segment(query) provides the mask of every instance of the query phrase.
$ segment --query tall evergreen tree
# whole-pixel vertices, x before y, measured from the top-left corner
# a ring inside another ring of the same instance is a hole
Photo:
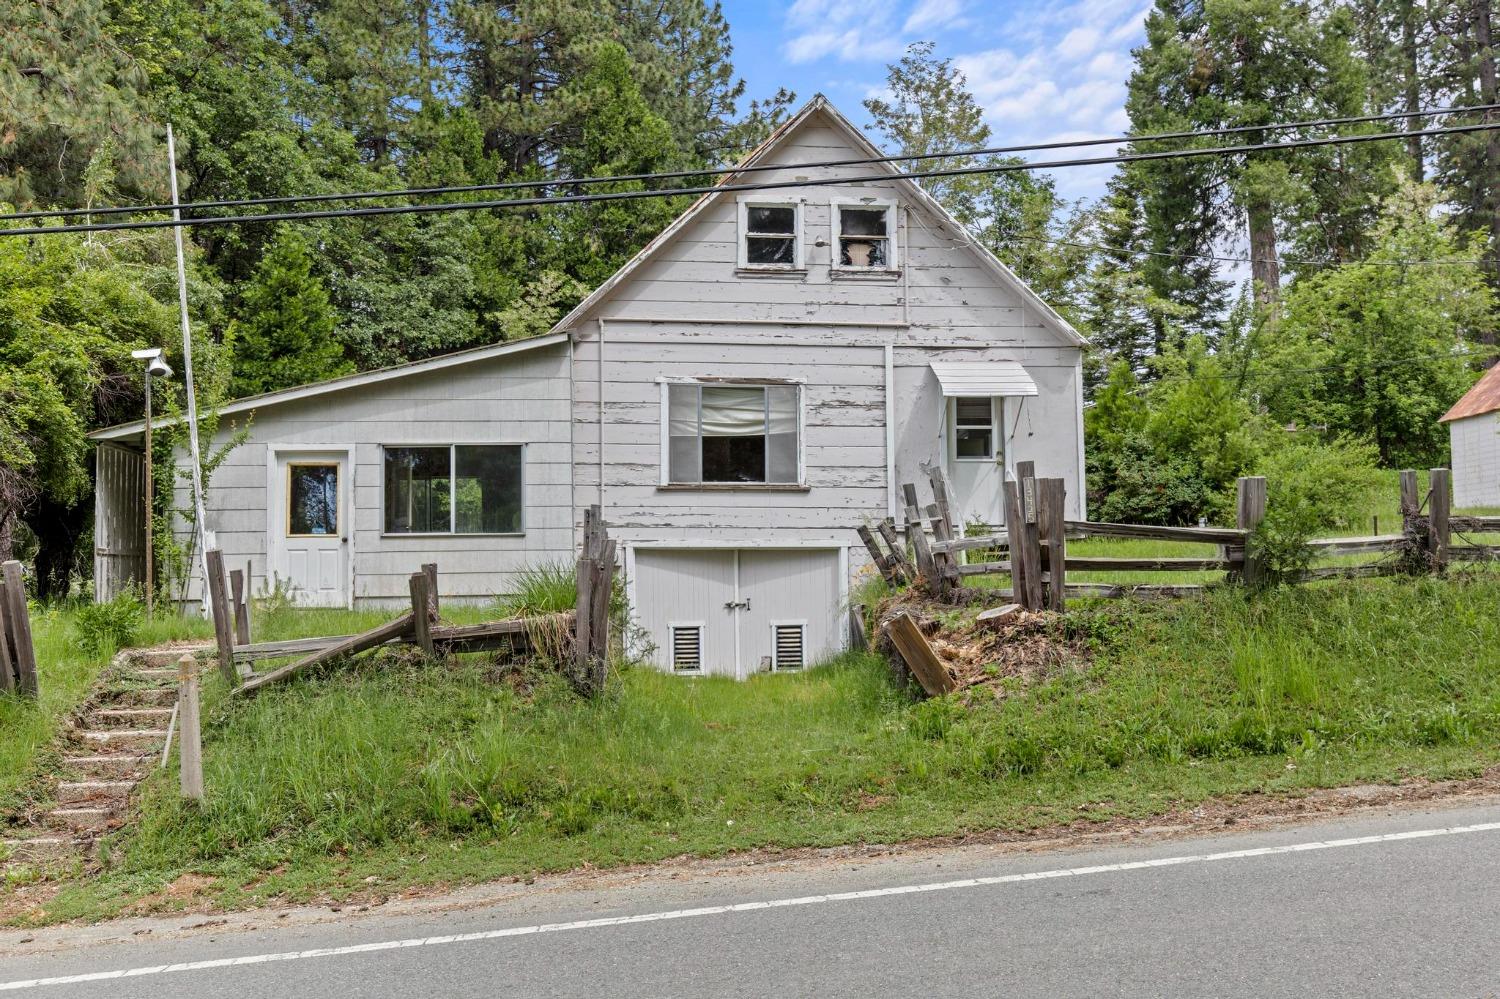
[[[283,231],[271,246],[241,296],[238,318],[231,324],[230,337],[235,355],[230,393],[239,398],[320,380],[351,370],[334,335],[337,319],[324,286],[312,272],[312,261],[304,242],[291,231]]]

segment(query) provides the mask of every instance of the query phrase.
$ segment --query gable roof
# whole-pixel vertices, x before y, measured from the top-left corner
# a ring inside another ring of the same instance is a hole
[[[265,407],[374,384],[408,375],[442,370],[451,367],[490,359],[561,343],[568,339],[566,334],[550,333],[542,335],[462,350],[434,357],[337,377],[317,382],[234,400],[218,408],[219,415],[224,416],[256,410]],[[144,419],[96,430],[88,435],[89,439],[105,441],[131,438],[144,432]],[[165,418],[154,421],[155,426],[164,426],[176,422],[178,418]]]
[[[1015,291],[1026,305],[1037,311],[1064,339],[1077,346],[1086,346],[1086,341],[1080,334],[1002,261],[986,248],[929,193],[916,182],[906,178],[894,163],[870,163],[871,169],[888,173],[910,200],[935,217],[938,223],[972,252],[1001,284]],[[554,326],[552,332],[569,331],[596,306],[608,299],[619,286],[689,225],[716,199],[728,192],[714,191],[701,196],[671,224],[583,300]],[[886,155],[877,147],[821,94],[817,95],[737,164],[739,168],[761,165],[770,159],[772,152],[816,114],[821,113],[842,132],[861,154],[874,158]],[[717,184],[721,187],[736,183],[744,174],[736,172],[724,175]]]
[[[1478,381],[1440,418],[1438,422],[1447,422],[1497,411],[1500,411],[1500,363],[1487,369]]]

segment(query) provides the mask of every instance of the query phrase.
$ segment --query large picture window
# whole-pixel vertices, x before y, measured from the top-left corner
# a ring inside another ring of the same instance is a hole
[[[517,534],[523,531],[523,445],[442,445],[438,446],[388,446],[384,448],[384,532],[390,534]]]
[[[751,484],[764,483],[796,484],[799,480],[799,388],[794,385],[715,384],[688,383],[668,385],[668,482],[676,484],[725,483]]]

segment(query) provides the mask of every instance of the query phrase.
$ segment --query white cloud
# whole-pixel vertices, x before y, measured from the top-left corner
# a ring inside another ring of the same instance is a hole
[[[860,6],[841,0],[796,0],[787,12],[786,23],[794,31],[784,47],[785,57],[792,63],[806,63],[833,55],[842,61],[889,60],[899,55],[902,48],[900,35],[890,27],[894,10],[891,0],[872,0]]]
[[[903,24],[903,30],[907,35],[928,30],[954,27],[961,23],[964,5],[963,0],[919,0]]]
[[[1099,44],[1100,34],[1097,29],[1090,27],[1081,27],[1070,30],[1057,45],[1055,51],[1061,58],[1073,60],[1094,52]]]

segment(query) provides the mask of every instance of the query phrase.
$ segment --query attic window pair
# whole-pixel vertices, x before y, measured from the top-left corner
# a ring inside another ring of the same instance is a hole
[[[893,241],[895,205],[866,198],[847,202],[836,201],[831,205],[833,254],[832,265],[835,269],[853,271],[884,271],[896,267]],[[741,242],[740,267],[754,270],[801,270],[804,266],[802,207],[799,201],[782,203],[745,201],[740,204]]]

